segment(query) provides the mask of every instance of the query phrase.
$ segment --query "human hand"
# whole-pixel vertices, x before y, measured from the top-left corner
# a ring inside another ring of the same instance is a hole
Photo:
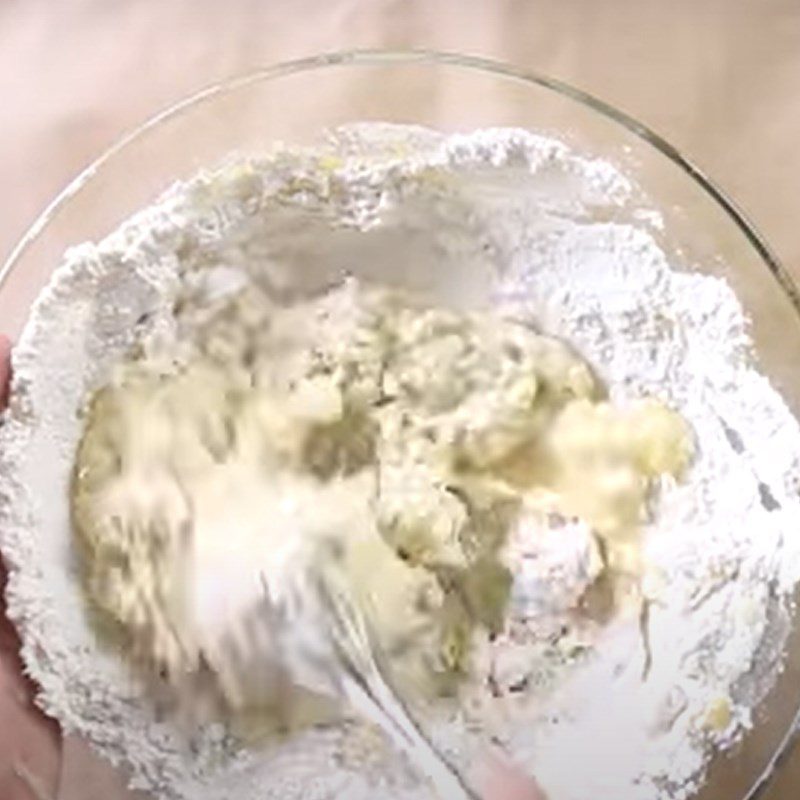
[[[6,616],[5,594],[6,576],[5,567],[0,559],[0,796],[5,800],[43,800],[55,797],[61,758],[61,738],[56,722],[43,714],[33,703],[35,688],[29,679],[24,675],[19,653],[20,642],[15,629]],[[10,341],[5,337],[0,335],[0,411],[6,406],[10,377]]]
[[[491,754],[482,766],[478,780],[483,800],[546,800],[545,796],[535,781],[518,767],[499,755]]]

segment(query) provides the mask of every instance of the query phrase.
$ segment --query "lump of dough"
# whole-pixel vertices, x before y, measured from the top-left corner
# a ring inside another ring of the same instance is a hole
[[[606,544],[607,558],[612,565],[624,571],[639,572],[638,535],[646,516],[647,502],[653,479],[664,474],[678,478],[687,467],[692,455],[691,432],[683,419],[658,401],[646,399],[632,403],[628,408],[617,408],[608,403],[593,403],[582,399],[568,403],[555,419],[544,446],[545,458],[549,466],[548,485],[557,493],[559,511],[583,519]]]
[[[604,567],[596,539],[585,522],[560,518],[553,520],[531,508],[524,508],[513,524],[509,537],[506,559],[514,577],[511,612],[516,618],[529,619],[560,613],[568,609],[576,608],[587,589],[599,577]]]
[[[255,279],[227,293],[192,293],[202,278],[195,275],[176,310],[175,343],[144,339],[87,402],[71,492],[71,509],[87,594],[94,607],[129,639],[135,660],[173,680],[216,664],[223,694],[236,708],[273,707],[281,692],[266,697],[226,668],[219,644],[241,626],[266,584],[278,587],[296,544],[337,541],[347,577],[399,685],[424,695],[451,690],[469,669],[475,630],[499,631],[505,623],[516,570],[504,563],[504,548],[522,508],[579,519],[576,529],[585,532],[572,550],[528,541],[565,590],[552,596],[550,606],[575,605],[581,586],[567,579],[579,565],[584,583],[598,575],[597,536],[614,556],[635,540],[653,480],[661,474],[679,475],[692,452],[685,423],[662,405],[648,399],[621,411],[600,400],[602,390],[588,365],[566,345],[513,320],[426,306],[403,294],[348,281],[319,296],[277,307]]]

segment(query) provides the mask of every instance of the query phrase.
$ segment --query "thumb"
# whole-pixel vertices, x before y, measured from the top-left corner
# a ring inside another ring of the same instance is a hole
[[[480,796],[485,800],[546,800],[545,796],[534,779],[517,766],[508,761],[504,756],[493,752],[485,760],[481,767],[476,781],[480,791]]]
[[[11,344],[9,338],[0,333],[0,412],[4,409],[7,401],[8,391],[8,386],[10,379],[10,360]]]

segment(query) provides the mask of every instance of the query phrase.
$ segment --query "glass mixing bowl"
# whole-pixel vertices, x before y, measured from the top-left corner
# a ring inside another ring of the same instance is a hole
[[[17,335],[34,300],[70,245],[102,237],[133,212],[149,204],[168,184],[224,159],[232,151],[257,151],[271,142],[311,143],[324,130],[346,122],[374,120],[422,125],[447,132],[489,126],[515,126],[552,134],[581,150],[614,162],[637,183],[648,202],[662,213],[665,225],[655,234],[673,261],[688,269],[722,275],[733,285],[749,315],[762,369],[780,390],[795,413],[800,412],[800,294],[791,279],[741,212],[706,176],[665,141],[632,118],[570,86],[529,71],[481,59],[443,53],[363,51],[324,55],[273,66],[204,90],[157,115],[122,140],[90,166],[53,201],[18,244],[0,272],[0,319],[4,332]],[[790,756],[800,703],[800,630],[790,639],[785,671],[759,710],[754,728],[731,752],[717,756],[698,800],[752,800],[757,797],[787,798],[798,793],[776,789],[774,778],[800,772],[800,753]],[[633,212],[619,209],[619,221],[635,222],[624,216]]]

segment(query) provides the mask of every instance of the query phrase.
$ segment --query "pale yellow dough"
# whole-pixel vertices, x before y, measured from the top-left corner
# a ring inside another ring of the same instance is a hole
[[[521,505],[582,518],[603,543],[608,567],[637,569],[637,538],[654,477],[681,474],[691,455],[690,433],[680,417],[655,400],[643,400],[619,410],[608,403],[588,366],[567,346],[520,323],[493,316],[427,307],[399,293],[349,282],[316,299],[276,308],[253,281],[199,308],[180,302],[175,313],[187,336],[171,347],[146,341],[87,402],[84,433],[77,453],[72,494],[73,519],[82,554],[88,596],[129,638],[139,659],[172,677],[200,669],[201,659],[214,666],[216,649],[269,581],[279,581],[295,542],[336,541],[354,590],[401,684],[428,692],[446,691],[469,667],[470,640],[475,629],[502,627],[511,576],[502,559],[506,534]],[[247,692],[222,679],[222,690],[233,703],[247,706]]]

